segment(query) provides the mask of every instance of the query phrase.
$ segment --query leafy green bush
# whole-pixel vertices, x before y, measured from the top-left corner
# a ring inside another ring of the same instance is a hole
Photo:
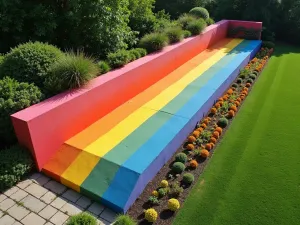
[[[256,79],[256,75],[255,74],[251,74],[250,76],[249,74],[249,79],[250,77],[253,81],[254,80]]]
[[[222,128],[224,128],[228,125],[228,121],[224,116],[222,119],[221,117],[217,123],[218,126]]]
[[[1,66],[1,65],[4,59],[4,56],[0,54],[0,68]]]
[[[185,169],[185,165],[181,162],[175,162],[172,167],[172,171],[177,174],[178,174],[182,173]]]
[[[168,37],[169,41],[171,44],[179,42],[183,40],[184,38],[183,30],[179,27],[172,27],[167,29],[166,29],[165,33]]]
[[[158,205],[159,203],[159,202],[158,198],[154,196],[150,196],[148,200],[149,203],[153,205]]]
[[[109,65],[113,68],[119,68],[129,63],[131,59],[131,55],[130,55],[129,51],[125,50],[119,50],[121,51],[116,51],[118,52],[108,54],[107,58]]]
[[[201,7],[196,7],[192,9],[191,9],[189,13],[191,15],[196,17],[197,18],[208,19],[209,17],[209,13],[205,8]]]
[[[212,18],[211,18],[207,18],[205,21],[208,26],[216,23],[215,22]]]
[[[237,83],[233,83],[232,86],[233,88],[237,88],[238,86],[238,84]]]
[[[147,55],[147,50],[142,48],[135,48],[135,51],[139,52],[140,56],[143,57]]]
[[[135,59],[137,59],[141,58],[140,52],[135,49],[132,49],[129,51],[131,55],[133,55]]]
[[[184,190],[179,184],[179,182],[175,182],[170,185],[171,189],[170,190],[169,195],[173,197],[177,197],[180,196],[181,192],[182,194]]]
[[[78,51],[77,53],[71,52],[67,54],[58,61],[50,68],[48,76],[44,84],[47,91],[50,95],[59,93],[68,90],[81,87],[88,83],[92,79],[98,75],[99,71],[97,64],[95,64],[93,59],[84,55],[84,53]]]
[[[269,48],[270,49],[275,47],[275,44],[273,42],[269,41],[263,41],[262,43],[262,47],[267,48]]]
[[[243,79],[242,78],[238,78],[237,81],[238,84],[242,83]]]
[[[111,69],[107,62],[103,61],[99,61],[97,65],[98,65],[99,71],[100,74],[104,74],[110,71]]]
[[[197,19],[193,16],[188,14],[184,14],[178,18],[177,23],[184,29],[186,29],[187,25],[191,22],[196,20]]]
[[[165,34],[159,33],[153,33],[151,34],[145,35],[140,41],[139,46],[142,48],[146,49],[148,53],[150,53],[161,50],[166,46],[167,46],[169,42],[168,38]]]
[[[9,77],[5,77],[4,79],[0,80],[0,142],[9,144],[14,142],[16,138],[14,132],[10,117],[10,115],[28,107],[39,102],[42,98],[42,94],[38,87],[37,87],[32,84],[25,83],[21,83]]]
[[[67,222],[66,224],[69,225],[97,225],[97,221],[96,218],[95,218],[89,214],[84,212],[85,213],[81,213],[70,217]]]
[[[255,81],[253,79],[249,78],[248,80],[247,78],[247,83],[251,83],[251,84]]]
[[[126,215],[119,215],[116,219],[116,220],[114,224],[115,225],[137,225],[137,224],[130,216]]]
[[[29,152],[25,149],[17,145],[16,145],[9,148],[2,150],[0,150],[0,191],[4,191],[6,189],[11,187],[21,180],[21,178],[31,170],[33,166],[33,161]]]
[[[186,30],[183,31],[184,38],[187,38],[192,36],[192,33],[190,31]]]
[[[194,182],[194,175],[190,173],[185,173],[183,176],[183,182],[187,184],[190,184]]]
[[[175,161],[177,162],[186,163],[187,161],[187,155],[184,153],[178,153],[175,157]]]
[[[169,193],[170,189],[169,187],[165,187],[167,188],[162,188],[158,189],[158,192],[160,197],[164,197],[165,196]]]
[[[43,87],[43,83],[48,74],[50,67],[62,57],[63,53],[57,48],[51,45],[46,44],[38,42],[27,42],[29,43],[22,44],[15,48],[11,50],[11,52],[5,55],[2,65],[0,68],[0,79],[6,76],[13,78],[20,82],[24,82],[33,83],[37,86],[41,88]]]
[[[206,22],[202,19],[200,19],[193,21],[189,22],[186,28],[186,30],[190,31],[192,34],[193,35],[198,35],[204,30],[206,26]]]

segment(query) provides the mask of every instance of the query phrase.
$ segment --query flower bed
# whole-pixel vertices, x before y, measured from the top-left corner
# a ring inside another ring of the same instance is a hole
[[[216,147],[232,120],[236,115],[256,80],[266,64],[274,49],[262,48],[257,54],[255,58],[251,60],[245,68],[241,70],[239,75],[233,84],[224,94],[212,107],[208,115],[199,122],[195,129],[190,135],[185,142],[170,161],[166,164],[156,176],[147,186],[139,198],[129,210],[128,214],[139,222],[139,224],[148,224],[154,221],[155,224],[171,224],[175,214],[187,196],[193,185],[200,175],[208,162],[207,159],[211,157]]]

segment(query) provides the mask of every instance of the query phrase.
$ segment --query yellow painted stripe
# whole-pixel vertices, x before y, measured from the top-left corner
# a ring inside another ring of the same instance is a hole
[[[100,157],[102,157],[106,154],[117,145],[125,138],[147,120],[152,116],[159,110],[169,103],[172,99],[182,92],[187,86],[200,76],[207,70],[222,58],[235,47],[243,41],[235,39],[230,42],[223,48],[217,53],[202,63],[197,67],[192,70],[185,76],[181,79],[175,83],[171,85],[166,89],[150,101],[145,104],[140,108],[134,112],[108,132],[89,145],[84,150]]]
[[[203,62],[197,67],[184,76],[184,77],[169,87],[163,92],[141,107],[107,133],[85,148],[61,176],[62,183],[78,192],[80,190],[80,186],[102,157],[131,133],[160,109],[165,106],[168,102],[178,95],[184,88],[196,79],[234,48],[243,41],[242,40],[234,39],[222,48],[214,55]]]

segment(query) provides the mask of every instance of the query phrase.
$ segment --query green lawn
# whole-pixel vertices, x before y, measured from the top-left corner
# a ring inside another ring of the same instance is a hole
[[[241,109],[207,167],[182,208],[176,217],[174,223],[176,225],[194,224],[217,225],[300,225],[300,219],[300,49],[285,45],[278,44],[275,52],[268,65],[252,90]]]

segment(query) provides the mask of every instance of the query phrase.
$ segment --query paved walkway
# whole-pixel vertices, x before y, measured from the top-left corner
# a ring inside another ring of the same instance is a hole
[[[68,218],[71,216],[79,213],[85,211],[93,215],[97,218],[99,224],[102,225],[112,224],[116,216],[116,213],[70,189],[59,183],[39,173],[35,173],[30,177],[0,195],[0,225],[61,225],[65,224]]]

